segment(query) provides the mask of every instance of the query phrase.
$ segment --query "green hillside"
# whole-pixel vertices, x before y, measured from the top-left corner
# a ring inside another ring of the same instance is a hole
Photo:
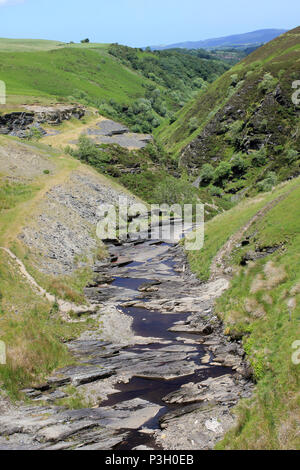
[[[248,358],[251,364],[257,386],[251,399],[241,401],[236,411],[238,416],[238,424],[217,447],[221,449],[300,449],[299,428],[299,365],[293,362],[292,356],[295,351],[292,344],[300,338],[300,275],[299,271],[300,235],[300,215],[299,211],[300,183],[298,178],[291,182],[280,185],[272,192],[266,193],[257,198],[245,200],[234,208],[216,217],[206,224],[205,244],[203,250],[188,253],[192,269],[202,279],[206,279],[217,270],[232,270],[233,276],[229,290],[218,300],[216,310],[219,317],[223,320],[226,334],[236,339],[241,339]],[[219,255],[217,265],[214,258],[228,240],[234,240],[230,248]]]
[[[199,89],[222,74],[229,67],[220,60],[204,59],[177,52],[169,52],[158,53],[158,57],[153,53],[116,45],[87,43],[83,44],[66,44],[53,41],[0,39],[0,79],[6,83],[7,91],[7,107],[14,108],[20,104],[36,102],[47,103],[55,101],[64,102],[78,102],[98,109],[101,114],[129,125],[139,132],[151,132],[166,118],[170,119]]]
[[[56,49],[64,45],[64,43],[57,41],[46,40],[28,39],[16,39],[0,38],[0,52],[25,52],[46,51]]]
[[[189,103],[177,115],[176,121],[172,124],[165,122],[156,131],[156,136],[165,147],[168,152],[180,159],[180,163],[196,176],[201,175],[201,169],[205,163],[212,167],[205,167],[202,182],[206,186],[213,183],[226,192],[235,193],[251,187],[269,178],[275,173],[278,182],[298,173],[300,144],[299,135],[299,119],[297,110],[291,99],[293,91],[292,83],[300,77],[300,28],[296,28],[255,51],[213,83],[208,89],[200,93],[197,99]],[[227,166],[222,166],[215,176],[213,173],[221,162],[225,162]]]
[[[87,49],[100,48],[107,49],[109,45],[98,43],[66,43],[58,41],[37,39],[18,39],[0,38],[0,52],[26,52],[47,51],[62,48],[60,47],[77,48],[82,48]]]
[[[4,52],[0,53],[0,79],[6,82],[8,97],[8,103],[13,103],[17,95],[21,101],[25,96],[37,100],[42,96],[50,99],[65,100],[74,100],[87,95],[91,103],[104,98],[114,98],[117,102],[131,101],[144,95],[144,86],[147,81],[142,77],[126,68],[121,66],[112,58],[102,53],[101,49],[65,48],[44,52],[16,52],[12,55]]]

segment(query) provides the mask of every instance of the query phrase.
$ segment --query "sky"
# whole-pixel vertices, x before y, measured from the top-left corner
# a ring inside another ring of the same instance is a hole
[[[0,36],[10,38],[35,38],[56,40],[66,42],[73,41],[77,42],[87,37],[93,42],[108,43],[115,42],[137,47],[152,45],[169,44],[186,41],[193,41],[242,33],[268,28],[292,29],[300,24],[300,0],[253,0],[249,1],[231,0],[82,0],[0,0]]]

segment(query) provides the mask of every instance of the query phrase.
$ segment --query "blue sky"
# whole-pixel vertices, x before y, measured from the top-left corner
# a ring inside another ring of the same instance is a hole
[[[63,41],[77,41],[88,36],[93,42],[117,42],[134,46],[142,46],[174,43],[189,40],[198,40],[267,28],[284,28],[288,29],[298,26],[300,21],[300,0],[253,0],[249,1],[231,0],[113,0],[0,0],[0,37],[21,38],[34,38],[53,39]]]

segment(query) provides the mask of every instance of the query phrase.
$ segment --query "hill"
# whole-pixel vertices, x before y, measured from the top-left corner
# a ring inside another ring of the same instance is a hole
[[[0,79],[6,83],[7,93],[7,107],[14,108],[22,104],[35,102],[46,104],[53,102],[79,102],[98,109],[105,116],[120,120],[142,132],[151,132],[153,128],[157,127],[165,116],[170,116],[184,105],[208,81],[212,81],[229,67],[219,60],[206,60],[199,57],[191,57],[176,52],[170,59],[166,54],[158,60],[154,54],[128,48],[99,44],[63,44],[47,41],[0,40]],[[190,75],[186,74],[185,65],[189,61],[192,71]],[[128,59],[138,55],[138,63],[133,63]],[[125,49],[127,57],[122,57]]]
[[[211,49],[233,47],[237,47],[235,48],[254,46],[260,45],[268,42],[274,39],[287,31],[283,29],[264,29],[247,33],[239,34],[217,38],[210,39],[197,41],[190,41],[163,46],[151,46],[151,49],[156,50],[160,50],[176,48],[197,49],[201,48],[206,49]]]
[[[62,48],[60,47],[77,48],[107,48],[107,44],[95,43],[66,43],[58,41],[51,40],[35,39],[20,39],[0,38],[0,52],[26,52],[47,51]]]
[[[230,287],[217,302],[216,313],[224,323],[225,332],[231,340],[240,340],[252,367],[256,387],[252,398],[242,400],[234,411],[238,418],[236,427],[217,445],[217,449],[265,449],[299,449],[300,443],[298,430],[299,402],[299,366],[297,362],[296,343],[300,333],[299,323],[300,313],[299,304],[300,282],[299,263],[300,241],[300,216],[299,212],[300,182],[298,177],[290,182],[279,185],[271,192],[245,200],[229,211],[217,216],[206,224],[205,235],[205,244],[203,250],[187,253],[193,271],[203,280],[229,274],[231,281]]]
[[[170,125],[165,123],[156,131],[156,135],[168,151],[179,159],[180,163],[192,175],[200,177],[198,183],[218,193],[243,194],[262,189],[299,173],[299,108],[292,102],[293,83],[299,76],[300,28],[296,28],[258,49],[217,80],[204,92],[200,93],[198,98],[187,105],[178,113],[176,121]]]

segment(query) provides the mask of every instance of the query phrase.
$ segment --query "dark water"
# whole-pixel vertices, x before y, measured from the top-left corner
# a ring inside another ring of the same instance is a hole
[[[151,280],[150,279],[142,278],[127,278],[117,277],[111,284],[112,286],[121,287],[132,290],[137,291],[140,286],[145,283],[151,282]]]
[[[169,380],[163,379],[134,377],[127,383],[123,383],[116,385],[117,392],[110,395],[106,401],[101,404],[101,406],[113,406],[119,403],[131,400],[136,398],[140,398],[162,406],[162,408],[157,415],[152,417],[143,427],[154,430],[159,429],[159,421],[162,416],[169,411],[176,409],[180,405],[173,405],[167,404],[163,401],[163,397],[177,390],[183,385],[191,382],[198,383],[210,377],[217,377],[229,372],[222,366],[210,366],[205,369],[197,370],[194,374],[173,378]],[[143,350],[148,349],[156,350],[159,356],[159,349],[172,345],[188,345],[189,342],[196,349],[195,353],[188,353],[191,360],[197,364],[201,363],[201,358],[207,353],[199,342],[199,336],[191,334],[172,332],[168,330],[178,321],[186,321],[191,312],[175,314],[162,314],[159,312],[136,307],[124,308],[119,307],[125,314],[133,318],[133,322],[132,327],[136,335],[146,337],[153,337],[159,340],[148,345],[136,345],[128,348],[129,351],[140,352],[142,357]],[[159,449],[152,435],[141,433],[139,429],[128,431],[128,438],[115,448],[121,450],[129,450],[140,445],[146,445],[152,448]],[[116,278],[113,285],[137,291],[142,284],[151,280],[132,278]],[[173,268],[175,264],[171,257],[165,262],[169,267]],[[168,344],[161,344],[160,340],[168,341]]]

